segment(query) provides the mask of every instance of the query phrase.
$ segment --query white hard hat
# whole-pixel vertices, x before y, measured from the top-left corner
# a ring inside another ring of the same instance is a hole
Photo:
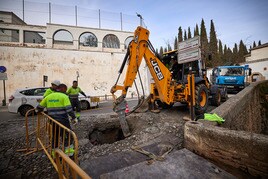
[[[55,85],[58,86],[60,85],[60,81],[59,80],[55,80],[50,83]]]

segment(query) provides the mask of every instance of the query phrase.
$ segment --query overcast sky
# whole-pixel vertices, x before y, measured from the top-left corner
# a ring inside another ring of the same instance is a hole
[[[77,6],[89,9],[99,9],[106,11],[126,14],[133,18],[137,18],[133,25],[138,25],[140,19],[136,16],[136,12],[142,15],[145,24],[150,31],[151,32],[150,39],[155,48],[159,48],[161,45],[164,46],[169,42],[173,47],[174,39],[177,34],[179,25],[184,29],[191,28],[193,35],[193,30],[196,24],[200,25],[202,18],[204,19],[208,35],[209,37],[210,25],[210,20],[213,19],[217,35],[218,38],[222,40],[223,44],[227,44],[231,48],[242,39],[248,47],[256,40],[256,44],[260,39],[262,43],[268,43],[268,0],[183,0],[168,0],[164,1],[156,0],[79,0],[24,0],[26,1],[48,3],[71,6]],[[17,3],[23,0],[0,0],[0,10],[6,10],[8,6],[15,8],[13,3]],[[63,20],[68,24],[68,18],[64,18]]]

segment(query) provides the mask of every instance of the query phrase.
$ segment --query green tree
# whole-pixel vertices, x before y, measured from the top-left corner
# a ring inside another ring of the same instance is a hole
[[[216,66],[219,65],[218,50],[217,39],[214,25],[213,20],[211,20],[210,29],[210,36],[209,47],[209,51],[211,58],[210,56],[211,60],[211,64],[212,66]]]
[[[199,36],[199,28],[197,23],[196,25],[194,33],[194,36]]]
[[[224,46],[223,55],[222,60],[223,58],[222,63],[222,65],[229,65],[227,64],[231,62],[228,60],[231,60],[227,58],[227,49],[228,51],[226,44]]]
[[[245,62],[245,58],[244,57],[248,52],[247,53],[247,49],[242,40],[241,39],[239,45],[238,58],[237,63]]]
[[[187,33],[185,29],[184,32],[184,41],[187,40]]]
[[[223,48],[221,40],[219,40],[219,47],[218,51],[219,57],[219,65],[223,65]]]
[[[160,56],[159,55],[158,49],[157,47],[155,51],[156,55]]]
[[[192,38],[191,30],[189,26],[188,29],[188,39]]]
[[[226,57],[228,60],[228,62],[232,62],[230,63],[234,64],[234,59],[232,58],[233,56],[233,54],[230,48],[228,47],[226,55]]]
[[[175,37],[174,44],[174,50],[178,49],[178,42],[177,37]]]
[[[259,40],[258,45],[259,47],[261,44],[261,40]]]
[[[163,52],[164,53],[162,45],[160,48],[159,55],[162,59],[163,56]]]
[[[166,46],[164,49],[164,53],[166,53],[168,50]]]
[[[171,47],[170,43],[168,43],[167,48],[168,51],[172,51],[172,47]]]
[[[255,40],[253,43],[253,48],[257,47],[256,46]]]
[[[181,26],[180,26],[178,30],[178,41],[181,42],[183,41],[183,34]]]
[[[239,62],[238,61],[238,47],[236,43],[235,44],[233,50],[233,54],[232,61],[235,63]]]
[[[201,49],[201,53],[202,57],[206,64],[206,66],[211,66],[211,64],[208,60],[208,41],[206,29],[204,20],[202,18],[201,24],[201,28],[200,32],[201,31],[200,35]]]

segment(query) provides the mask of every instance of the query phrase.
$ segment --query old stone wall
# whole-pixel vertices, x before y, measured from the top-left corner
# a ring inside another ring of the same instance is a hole
[[[259,82],[253,83],[235,96],[229,99],[220,106],[212,111],[225,119],[224,124],[220,126],[211,125],[206,123],[198,122],[186,122],[184,131],[185,147],[190,150],[200,155],[210,159],[217,163],[234,167],[242,170],[254,176],[268,177],[268,145],[267,128],[268,124],[267,120],[268,104],[267,96],[268,92],[268,81]]]
[[[213,126],[208,126],[198,122],[188,122],[185,124],[184,135],[184,144],[186,148],[204,157],[212,160],[217,163],[228,165],[242,170],[254,176],[268,177],[268,137],[264,135],[260,134],[255,134],[250,132],[230,130],[226,128],[219,127]]]
[[[233,97],[229,99],[220,106],[212,111],[212,113],[215,113],[224,118],[226,120],[222,126],[223,127],[235,130],[242,130],[250,132],[259,133],[263,133],[267,130],[268,124],[267,116],[265,114],[265,109],[262,104],[265,97],[260,94],[260,87],[264,85],[268,86],[268,81],[253,83],[249,86]]]
[[[16,89],[28,87],[39,87],[43,86],[43,75],[48,75],[48,81],[45,86],[50,86],[50,82],[57,79],[71,87],[73,79],[75,81],[77,76],[76,72],[78,71],[80,76],[79,79],[79,85],[87,95],[110,95],[110,88],[114,85],[117,78],[119,69],[126,53],[122,52],[110,52],[88,51],[71,50],[39,48],[13,46],[0,46],[0,64],[6,67],[8,79],[6,82],[6,87],[7,99]],[[143,63],[140,68],[142,79],[147,79],[145,64]],[[1,80],[0,87],[0,99],[3,99],[3,85]],[[123,84],[124,73],[122,76],[119,84]],[[129,96],[135,89],[130,87],[129,92]]]

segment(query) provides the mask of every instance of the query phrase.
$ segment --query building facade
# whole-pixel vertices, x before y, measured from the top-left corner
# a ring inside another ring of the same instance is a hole
[[[43,76],[48,76],[48,81],[45,86],[50,86],[50,82],[57,79],[69,86],[78,78],[80,87],[85,91],[87,95],[95,96],[104,95],[109,95],[111,87],[113,86],[117,78],[119,69],[126,53],[126,49],[133,36],[133,32],[72,26],[56,24],[48,24],[45,26],[28,25],[24,23],[16,23],[21,21],[12,13],[0,12],[0,66],[5,66],[7,69],[6,93],[8,98],[17,88],[34,87],[38,87],[43,86]],[[146,65],[143,63],[140,68],[142,79],[148,81]],[[3,86],[0,81],[0,99],[3,99]],[[136,94],[135,89],[129,88],[129,94]],[[145,88],[148,92],[149,85],[145,83]],[[122,78],[119,83],[123,83]],[[9,21],[4,21],[6,19]]]

